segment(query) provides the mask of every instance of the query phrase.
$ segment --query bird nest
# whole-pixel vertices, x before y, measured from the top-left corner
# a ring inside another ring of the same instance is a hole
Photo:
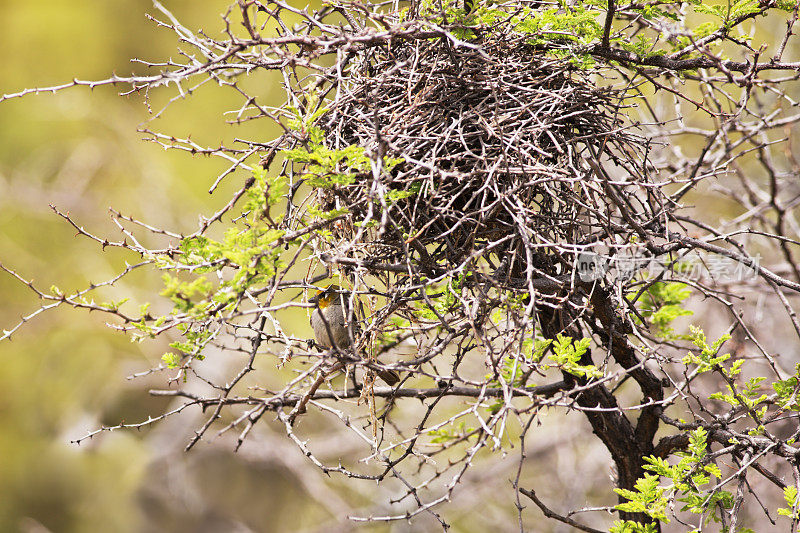
[[[454,39],[393,40],[391,45],[363,49],[334,77],[324,116],[318,120],[328,148],[340,150],[353,146],[363,150],[361,164],[343,162],[335,169],[336,181],[314,174],[318,204],[323,211],[342,216],[330,239],[318,243],[318,251],[325,262],[365,269],[371,274],[391,272],[438,281],[456,275],[470,283],[488,281],[501,288],[532,291],[558,282],[574,268],[576,258],[587,246],[604,241],[611,247],[634,226],[647,227],[654,221],[653,196],[638,200],[645,178],[646,141],[635,134],[619,112],[627,98],[625,89],[614,88],[607,71],[576,65],[575,57],[538,54],[528,35],[505,31],[461,41]],[[622,169],[625,178],[609,177]]]

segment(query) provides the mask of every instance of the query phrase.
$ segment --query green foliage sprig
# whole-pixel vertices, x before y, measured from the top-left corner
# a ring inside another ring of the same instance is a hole
[[[679,460],[674,466],[664,459],[652,456],[643,458],[646,463],[643,468],[654,473],[645,475],[636,482],[635,490],[614,489],[617,493],[628,501],[614,507],[621,511],[645,514],[653,519],[666,523],[670,522],[666,512],[671,501],[679,501],[685,504],[680,510],[706,516],[705,521],[721,521],[718,516],[719,508],[730,509],[733,504],[733,496],[730,492],[720,489],[718,484],[712,482],[712,478],[721,479],[722,474],[718,466],[709,460],[708,451],[707,432],[702,428],[698,428],[689,435],[689,444],[686,452],[679,452]],[[645,525],[629,521],[615,523],[611,533],[643,533],[651,530]],[[662,485],[661,478],[666,478],[666,483]]]
[[[575,340],[570,337],[559,334],[556,340],[547,340],[552,342],[552,351],[548,357],[563,371],[576,376],[587,379],[596,378],[601,378],[604,374],[594,365],[580,365],[579,361],[589,348],[591,342],[591,338],[584,338],[579,340]]]
[[[718,367],[730,358],[730,354],[726,354],[718,355],[721,347],[726,341],[730,339],[730,335],[726,334],[721,337],[710,345],[707,342],[706,336],[702,329],[694,326],[690,326],[691,334],[691,339],[695,346],[700,349],[700,353],[690,352],[683,358],[682,362],[687,365],[693,364],[697,365],[698,372],[702,373],[710,371]]]
[[[290,161],[304,165],[303,174],[307,183],[313,187],[326,188],[351,185],[355,183],[357,174],[371,170],[371,160],[364,147],[353,145],[335,149],[325,146],[325,132],[315,122],[326,113],[327,109],[323,107],[306,114],[296,107],[289,107],[291,117],[288,121],[289,127],[305,136],[307,141],[304,146],[282,151],[282,155]],[[403,162],[402,158],[387,157],[383,156],[383,171],[389,172],[397,165]],[[308,107],[313,107],[314,103],[313,98]]]
[[[639,311],[642,317],[649,319],[651,325],[656,328],[656,335],[666,340],[690,339],[689,336],[677,334],[671,325],[679,316],[691,316],[693,312],[685,308],[685,301],[691,294],[691,290],[686,284],[678,282],[655,282],[648,287],[639,300],[640,304]]]

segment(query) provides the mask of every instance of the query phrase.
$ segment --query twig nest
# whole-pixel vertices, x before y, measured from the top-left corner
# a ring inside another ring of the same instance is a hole
[[[602,161],[644,160],[645,141],[631,132],[618,110],[626,98],[625,90],[612,87],[599,69],[576,65],[573,57],[556,58],[538,53],[527,35],[507,32],[460,43],[445,39],[393,42],[391,46],[369,48],[356,56],[337,81],[337,90],[320,122],[330,148],[360,147],[363,151],[361,165],[351,165],[345,179],[322,188],[319,199],[324,210],[347,210],[350,222],[340,234],[336,252],[362,250],[373,261],[390,264],[408,264],[429,275],[462,270],[481,257],[496,271],[504,259],[507,279],[524,278],[530,265],[550,276],[563,272],[559,264],[572,261],[575,249],[560,246],[565,243],[579,244],[608,237],[609,214],[615,210],[603,193],[604,183],[584,160],[597,157]],[[637,175],[630,183],[647,178]]]

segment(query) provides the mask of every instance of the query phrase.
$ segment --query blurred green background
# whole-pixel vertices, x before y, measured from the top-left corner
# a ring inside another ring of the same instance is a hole
[[[273,493],[282,483],[247,485],[240,460],[216,451],[201,451],[193,456],[171,455],[172,468],[190,468],[202,459],[210,464],[198,478],[226,466],[224,478],[196,486],[212,495],[217,506],[188,504],[205,496],[179,498],[159,489],[165,476],[154,477],[161,451],[150,431],[105,433],[78,446],[69,442],[102,425],[140,421],[159,414],[169,403],[147,395],[148,380],[126,381],[126,376],[158,364],[159,346],[134,344],[105,326],[103,317],[62,308],[34,319],[0,347],[0,531],[231,531],[241,515],[255,519],[282,503]],[[207,195],[207,189],[228,162],[166,150],[153,143],[142,142],[136,127],[150,117],[141,95],[118,97],[119,88],[108,86],[95,89],[74,88],[55,94],[33,95],[0,103],[0,262],[30,279],[47,292],[52,284],[68,292],[109,278],[139,258],[109,247],[101,254],[98,246],[77,233],[48,207],[49,202],[97,235],[118,239],[123,237],[108,215],[108,206],[156,225],[187,231],[197,226],[196,213],[211,213],[225,203],[227,192],[241,186],[242,175],[229,176],[217,196]],[[79,1],[0,2],[2,60],[0,64],[0,93],[64,83],[75,77],[87,80],[151,72],[130,58],[157,61],[178,57],[176,35],[146,19],[145,12],[163,18],[147,0],[89,0],[80,2]],[[235,106],[230,94],[208,84],[191,106],[177,105],[151,127],[215,147],[249,128],[225,128],[222,112]],[[0,276],[0,327],[7,329],[40,306],[35,294],[3,272]],[[231,2],[178,0],[164,3],[188,27],[219,35],[222,14]],[[100,297],[146,296],[160,285],[157,274],[137,274]],[[175,90],[168,89],[152,96],[151,106],[156,111]],[[176,448],[185,445],[190,429],[185,427]],[[217,498],[222,492],[235,493],[237,501]]]

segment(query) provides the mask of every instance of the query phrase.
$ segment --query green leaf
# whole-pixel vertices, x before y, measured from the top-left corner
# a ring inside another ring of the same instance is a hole
[[[168,368],[172,369],[179,368],[181,361],[181,356],[171,352],[167,352],[162,355],[162,361]]]
[[[578,363],[588,349],[591,343],[591,338],[584,338],[573,342],[572,338],[559,334],[557,338],[552,344],[553,350],[549,357],[553,360],[560,369],[575,376],[587,378],[599,378],[603,377],[603,373],[594,365],[582,365]],[[543,351],[548,346],[540,345],[541,350]]]

